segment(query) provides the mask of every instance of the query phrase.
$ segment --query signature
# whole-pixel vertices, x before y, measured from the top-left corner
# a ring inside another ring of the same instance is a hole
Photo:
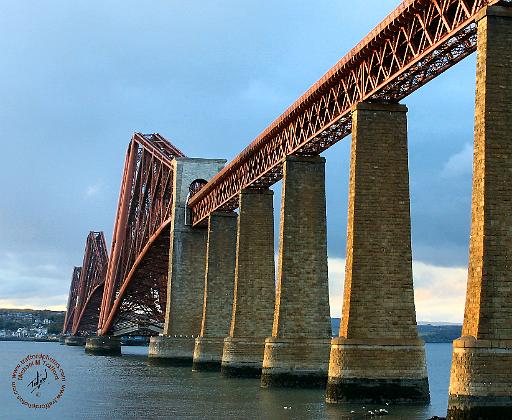
[[[39,390],[42,384],[46,381],[48,377],[47,371],[45,368],[44,372],[45,372],[44,378],[37,370],[36,376],[27,386],[27,387],[31,387],[31,392],[32,394],[35,390]]]

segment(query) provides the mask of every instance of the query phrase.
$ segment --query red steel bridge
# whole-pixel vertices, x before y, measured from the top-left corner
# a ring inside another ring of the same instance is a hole
[[[108,265],[108,255],[104,236],[103,232],[93,232],[91,231],[87,237],[83,263],[82,267],[74,267],[63,331],[64,334],[68,334],[82,336],[95,333],[98,322],[105,281],[105,276]]]
[[[73,321],[75,310],[77,304],[77,300],[78,290],[80,286],[80,278],[82,267],[74,267],[73,271],[68,300],[65,318],[63,326],[63,334],[71,334],[72,332]]]
[[[475,18],[479,11],[490,5],[512,6],[512,0],[405,0],[357,45],[271,124],[230,163],[192,196],[188,202],[194,227],[204,225],[209,214],[217,210],[229,211],[238,207],[238,193],[245,188],[266,188],[281,180],[283,162],[288,155],[317,155],[351,133],[351,117],[353,106],[360,102],[398,102],[474,52],[476,48],[476,29]],[[95,322],[100,335],[132,333],[154,335],[162,328],[166,298],[171,210],[173,195],[173,159],[184,155],[159,134],[147,135],[135,133],[127,151],[110,256],[104,281],[91,286],[86,257],[82,271],[75,268],[64,331],[79,334]],[[104,287],[98,319],[97,298],[92,297]]]
[[[110,256],[98,327],[102,333],[109,332],[126,335],[136,332],[140,335],[154,335],[161,331],[164,319],[163,313],[166,305],[171,212],[173,200],[173,179],[172,160],[176,157],[184,157],[183,153],[158,134],[144,135],[137,132],[132,138],[127,151]]]

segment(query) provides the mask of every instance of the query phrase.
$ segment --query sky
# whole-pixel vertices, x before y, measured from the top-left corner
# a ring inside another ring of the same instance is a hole
[[[110,245],[125,152],[133,132],[159,132],[190,157],[233,159],[236,155],[398,5],[399,1],[368,0],[355,2],[318,0],[314,2],[209,0],[180,2],[172,0],[136,1],[0,0],[0,117],[2,160],[0,171],[2,194],[0,205],[0,307],[65,308],[73,266],[81,265],[87,233],[91,230],[103,230]],[[410,180],[414,282],[418,321],[462,321],[466,284],[470,215],[475,71],[474,54],[403,101],[408,107]],[[337,317],[341,312],[345,257],[350,141],[349,136],[325,152],[331,313]],[[275,209],[279,209],[281,183],[276,184]]]

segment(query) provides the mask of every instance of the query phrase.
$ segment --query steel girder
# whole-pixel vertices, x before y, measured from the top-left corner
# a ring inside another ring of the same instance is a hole
[[[74,267],[72,277],[68,299],[66,312],[63,327],[62,334],[71,334],[75,307],[79,289],[80,277],[82,267]]]
[[[189,200],[193,225],[204,224],[209,214],[216,210],[229,211],[238,207],[238,193],[245,188],[267,188],[281,179],[284,159],[289,155],[317,155],[351,133],[351,116],[353,105],[363,101],[396,102],[407,96],[476,50],[476,29],[475,18],[480,10],[489,5],[500,4],[506,6],[512,6],[512,0],[405,0],[355,47],[264,131],[228,165]]]
[[[103,232],[95,232],[91,231],[87,237],[83,263],[81,271],[79,284],[75,307],[73,312],[72,335],[78,335],[82,336],[95,334],[100,311],[101,301],[107,268],[108,262],[108,256],[105,239]]]
[[[115,225],[106,284],[102,302],[100,318],[97,326],[98,334],[103,335],[129,330],[138,335],[155,335],[163,324],[167,293],[168,264],[170,236],[170,223],[172,214],[174,179],[172,160],[176,157],[184,157],[183,153],[176,148],[159,134],[146,134],[134,133],[127,151]]]

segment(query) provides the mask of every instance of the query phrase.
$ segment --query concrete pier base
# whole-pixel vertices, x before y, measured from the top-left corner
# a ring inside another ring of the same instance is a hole
[[[305,388],[318,387],[325,388],[327,377],[331,335],[332,337],[329,303],[325,196],[325,159],[318,157],[302,157],[288,156],[284,161],[276,297],[272,336],[266,339],[265,344],[261,381],[261,387],[296,387]]]
[[[510,386],[510,372],[512,372],[512,340],[478,340],[473,337],[463,337],[453,342],[453,353],[448,411],[448,419],[453,420],[496,419],[505,419],[512,418],[512,398]]]
[[[261,378],[261,387],[294,387],[298,388],[325,387],[327,380],[327,372],[329,360],[330,344],[330,339],[288,339],[271,337],[266,339],[264,361]]]
[[[331,343],[331,350],[329,376],[326,393],[326,401],[332,403],[350,402],[371,403],[425,403],[429,401],[429,387],[426,367],[424,344],[422,340],[399,340],[393,339],[383,340],[334,338]]]
[[[194,337],[173,337],[159,336],[157,337],[151,337],[150,339],[148,355],[148,359],[151,364],[157,364],[173,366],[191,366],[192,364],[195,341]]]
[[[347,239],[347,249],[343,312],[339,338],[332,339],[326,400],[330,403],[343,402],[366,403],[429,403],[429,392],[424,343],[418,337],[414,299],[411,242],[407,128],[407,107],[398,104],[359,103],[353,110],[353,119]]]
[[[195,345],[192,370],[196,371],[207,370],[220,370],[224,343],[224,339],[229,333],[232,310],[235,267],[235,260],[237,236],[237,217],[235,213],[229,212],[215,212],[209,216],[206,268],[204,292],[203,315],[200,335],[195,341]]]
[[[237,241],[236,264],[231,323],[228,337],[224,341],[221,372],[224,376],[239,377],[259,377],[261,373],[265,342],[265,338],[271,334],[275,299],[274,229],[273,206],[273,192],[269,190],[248,190],[240,192]]]
[[[512,286],[512,213],[509,206],[512,201],[512,120],[510,116],[512,99],[512,8],[491,6],[483,9],[477,17],[477,61],[472,202],[472,215],[468,272],[468,280],[462,337],[454,341],[449,396],[448,418],[452,420],[512,419]]]
[[[483,397],[465,396],[456,398],[450,398],[450,405],[448,410],[447,419],[450,420],[481,420],[494,419],[499,420],[512,419],[512,412],[511,408],[512,404],[512,398],[508,397],[499,398],[499,397],[490,398],[487,396]]]
[[[86,343],[86,339],[85,337],[75,336],[69,336],[65,338],[65,344],[69,346],[84,346]]]
[[[234,377],[252,377],[259,378],[261,374],[265,342],[264,338],[258,339],[250,337],[227,337],[224,341],[224,345],[221,372],[223,376]]]
[[[198,337],[195,341],[192,370],[197,371],[220,371],[221,369],[222,356],[224,344],[224,337]]]
[[[177,158],[173,160],[174,182],[174,197],[170,232],[169,269],[164,329],[163,336],[154,337],[150,338],[149,353],[149,363],[171,365],[192,366],[195,339],[200,335],[203,312],[207,242],[207,230],[203,228],[193,228],[187,224],[186,215],[188,213],[187,202],[191,186],[198,180],[211,178],[224,166],[225,160],[215,160],[188,158]]]
[[[65,343],[66,336],[61,335],[60,337],[59,335],[59,344],[64,345],[62,344],[66,344]]]
[[[121,356],[121,346],[120,337],[110,336],[97,336],[95,337],[89,337],[86,339],[85,350],[88,353],[96,355],[100,355]]]

